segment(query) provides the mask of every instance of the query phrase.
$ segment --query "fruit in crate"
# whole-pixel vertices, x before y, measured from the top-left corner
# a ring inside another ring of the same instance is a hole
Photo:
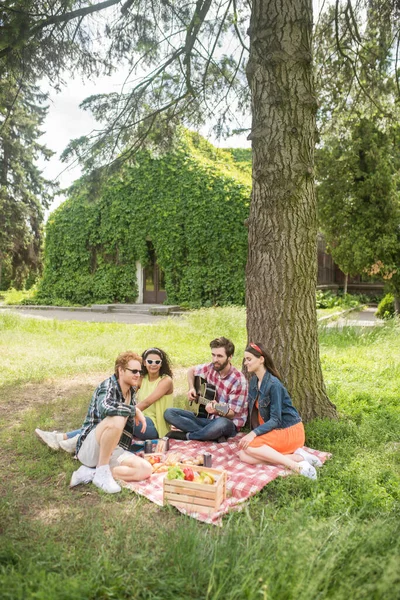
[[[170,466],[168,470],[167,475],[167,479],[170,480],[178,479],[180,480],[184,480],[185,478],[184,472],[182,470],[179,466]]]
[[[215,477],[210,473],[205,471],[202,471],[196,475],[194,479],[195,482],[204,484],[213,485],[216,481]]]
[[[183,468],[184,478],[187,481],[193,481],[194,479],[194,473],[192,469],[188,467]]]

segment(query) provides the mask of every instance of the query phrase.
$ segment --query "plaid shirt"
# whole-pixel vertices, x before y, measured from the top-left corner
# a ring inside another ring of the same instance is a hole
[[[94,392],[90,403],[86,418],[82,427],[81,433],[76,446],[76,453],[77,455],[83,442],[91,430],[97,426],[103,419],[109,416],[117,416],[128,417],[127,421],[118,445],[127,450],[130,448],[133,435],[134,421],[136,410],[136,389],[131,386],[131,400],[129,405],[124,402],[124,398],[119,384],[115,374],[101,383]]]
[[[229,372],[223,378],[214,367],[212,363],[196,366],[194,374],[203,378],[209,383],[216,387],[218,401],[222,403],[227,403],[232,411],[236,414],[232,420],[238,430],[243,427],[247,419],[248,405],[247,393],[248,389],[247,381],[243,374],[231,365]],[[210,415],[210,418],[217,418],[219,415]]]

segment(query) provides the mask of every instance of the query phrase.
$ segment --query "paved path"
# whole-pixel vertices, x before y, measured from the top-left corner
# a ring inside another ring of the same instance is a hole
[[[53,309],[49,310],[45,310],[24,308],[25,309],[2,309],[0,315],[4,312],[12,312],[21,316],[30,317],[40,319],[54,319],[62,321],[71,320],[90,322],[125,323],[130,324],[151,324],[167,320],[165,316],[135,313],[108,313],[73,310],[75,311]]]
[[[348,313],[344,316],[337,319],[333,321],[328,321],[326,326],[330,328],[335,327],[355,326],[366,327],[372,327],[378,325],[382,325],[383,321],[375,316],[376,307],[368,307],[361,311],[353,311]]]
[[[161,322],[167,318],[164,316],[147,314],[115,312],[108,313],[87,311],[71,310],[64,309],[60,310],[54,309],[46,310],[23,308],[25,309],[2,309],[1,312],[6,311],[16,313],[22,316],[31,317],[41,319],[74,320],[80,321],[93,322],[125,323],[130,324],[151,324]],[[353,311],[333,321],[327,321],[326,327],[333,327],[356,326],[369,327],[383,324],[382,320],[376,318],[375,314],[376,308],[368,307],[362,311]],[[179,318],[177,315],[172,318]]]

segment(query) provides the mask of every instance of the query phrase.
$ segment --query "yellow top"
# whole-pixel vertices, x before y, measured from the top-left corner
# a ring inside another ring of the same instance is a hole
[[[163,416],[166,409],[173,406],[173,394],[169,394],[161,397],[160,399],[156,401],[143,411],[144,415],[152,420],[158,432],[160,438],[164,437],[169,430],[169,426]],[[151,382],[146,374],[142,380],[141,386],[137,394],[137,402],[143,401],[154,391],[161,380],[165,375]]]

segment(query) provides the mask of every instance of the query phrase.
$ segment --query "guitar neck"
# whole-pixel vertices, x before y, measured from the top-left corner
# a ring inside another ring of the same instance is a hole
[[[201,396],[197,396],[196,401],[197,402],[200,404],[205,406],[206,405],[213,401]]]

